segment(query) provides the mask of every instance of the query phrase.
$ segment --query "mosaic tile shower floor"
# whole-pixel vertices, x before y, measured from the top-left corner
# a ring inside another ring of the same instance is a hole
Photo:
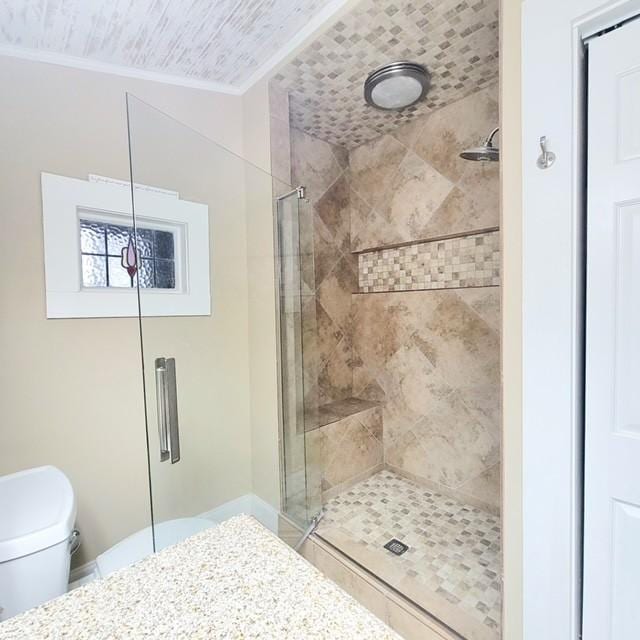
[[[495,516],[422,487],[388,470],[384,470],[361,482],[327,502],[325,516],[318,530],[318,534],[463,635],[476,638],[498,638],[501,607],[500,520]],[[403,555],[397,556],[384,549],[384,545],[394,537],[410,547]]]

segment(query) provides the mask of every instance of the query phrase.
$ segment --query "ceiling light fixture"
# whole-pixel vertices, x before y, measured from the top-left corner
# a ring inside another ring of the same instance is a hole
[[[365,82],[364,89],[364,96],[367,103],[376,108],[384,110],[398,110],[406,108],[416,103],[425,97],[430,87],[431,76],[425,67],[417,63],[406,61],[399,61],[382,66],[370,73]]]

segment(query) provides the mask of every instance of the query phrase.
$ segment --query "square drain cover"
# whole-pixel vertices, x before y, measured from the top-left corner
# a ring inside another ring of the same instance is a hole
[[[398,540],[394,538],[384,545],[384,548],[399,556],[406,552],[409,547],[403,543]]]

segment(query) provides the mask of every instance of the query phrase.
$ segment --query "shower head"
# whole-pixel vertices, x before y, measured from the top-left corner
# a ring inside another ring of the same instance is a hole
[[[398,61],[380,67],[369,74],[364,85],[364,96],[367,103],[376,108],[384,110],[400,110],[410,106],[423,99],[429,90],[431,77],[428,71],[421,64],[405,61]]]
[[[499,128],[495,128],[487,138],[482,146],[466,149],[459,154],[461,158],[472,161],[479,161],[498,162],[500,156],[499,149],[493,145],[493,138],[499,130]]]

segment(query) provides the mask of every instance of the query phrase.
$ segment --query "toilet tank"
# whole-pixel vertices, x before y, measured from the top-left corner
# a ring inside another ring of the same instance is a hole
[[[69,577],[70,557],[69,542],[76,518],[76,504],[73,489],[67,477],[58,469],[52,466],[44,466],[0,477],[0,621],[66,592]]]

